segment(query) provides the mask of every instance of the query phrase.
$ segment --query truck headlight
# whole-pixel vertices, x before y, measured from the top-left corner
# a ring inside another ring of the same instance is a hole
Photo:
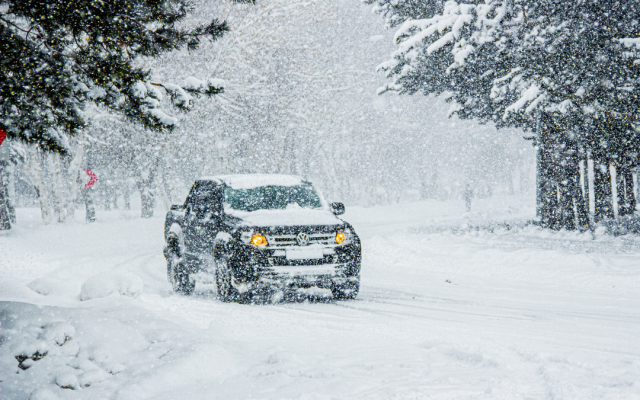
[[[252,244],[257,247],[261,246],[265,246],[267,245],[267,241],[266,237],[261,234],[262,233],[254,232],[253,236],[251,238],[251,244]]]
[[[240,238],[243,243],[253,245],[257,247],[266,246],[268,243],[266,237],[259,232],[252,232],[242,232]]]
[[[336,233],[335,240],[336,244],[344,244],[349,243],[352,239],[352,234],[351,230],[347,228],[348,229],[340,230]]]

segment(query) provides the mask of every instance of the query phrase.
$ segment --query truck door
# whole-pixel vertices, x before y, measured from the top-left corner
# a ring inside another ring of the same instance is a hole
[[[221,221],[222,209],[222,186],[216,184],[210,181],[197,181],[187,199],[184,229],[185,246],[187,247],[187,252],[197,256],[204,255],[213,255],[213,246],[215,238],[218,232]]]

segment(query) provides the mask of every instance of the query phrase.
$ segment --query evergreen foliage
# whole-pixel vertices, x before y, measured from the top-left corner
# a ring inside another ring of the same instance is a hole
[[[409,19],[418,19],[429,18],[442,11],[444,0],[364,0],[365,4],[374,5],[374,11],[380,14],[384,17],[388,27],[394,27],[399,25]]]
[[[451,111],[461,117],[534,131],[541,125],[543,134],[538,136],[537,144],[544,155],[538,170],[549,182],[542,182],[543,209],[548,210],[548,226],[573,228],[573,201],[577,220],[585,223],[584,193],[580,193],[578,162],[585,159],[587,151],[603,165],[613,164],[628,178],[628,168],[639,165],[640,136],[635,127],[638,111],[640,90],[638,86],[640,27],[636,11],[640,5],[640,0],[627,0],[558,2],[554,0],[486,0],[482,3],[470,1],[446,1],[441,13],[425,18],[418,12],[407,17],[402,11],[396,15],[404,21],[395,35],[398,47],[392,59],[378,66],[392,81],[379,92],[392,91],[410,94],[416,93],[444,95],[453,103]],[[395,19],[386,15],[387,21]]]
[[[150,81],[151,72],[140,66],[139,58],[156,57],[163,53],[184,47],[195,50],[203,37],[218,38],[228,29],[226,23],[213,20],[210,24],[188,29],[181,28],[180,23],[189,12],[189,2],[185,0],[0,0],[0,129],[7,130],[8,136],[30,143],[38,143],[43,150],[65,152],[67,147],[66,135],[73,133],[86,124],[83,111],[89,103],[97,104],[124,115],[129,119],[156,130],[171,129],[177,121],[158,108],[163,95],[157,88],[164,87],[178,109],[188,109],[191,97],[189,93],[213,95],[222,91],[223,82],[213,79],[205,83],[192,80],[181,86]]]
[[[393,81],[382,90],[393,90],[401,93],[446,94],[454,104],[453,111],[461,117],[495,122],[499,126],[512,126],[535,129],[534,110],[545,110],[558,125],[580,127],[594,135],[601,130],[588,129],[596,118],[611,120],[617,117],[630,122],[638,109],[638,58],[634,38],[640,37],[640,25],[633,10],[640,4],[637,0],[598,2],[593,1],[571,2],[558,2],[551,0],[487,0],[481,4],[447,1],[441,14],[421,20],[419,13],[403,23],[396,35],[398,49],[391,60],[379,66]],[[602,142],[592,137],[584,137],[593,146],[604,146],[611,150],[609,139]],[[621,126],[621,121],[611,121],[614,131]],[[619,133],[630,133],[628,123]]]

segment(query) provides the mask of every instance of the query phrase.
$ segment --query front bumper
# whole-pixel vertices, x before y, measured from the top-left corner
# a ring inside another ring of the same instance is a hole
[[[360,270],[360,245],[347,245],[345,246],[325,248],[323,258],[319,259],[299,260],[288,260],[281,250],[257,249],[246,246],[236,249],[234,256],[230,260],[230,265],[233,271],[234,279],[234,285],[239,291],[254,290],[261,288],[287,289],[317,287],[329,289],[337,285],[342,285],[359,280]]]
[[[359,274],[349,274],[348,272],[356,268],[359,270],[359,266],[344,264],[326,264],[324,265],[271,267],[264,271],[256,283],[256,287],[276,287],[286,289],[316,287],[330,289],[334,286],[356,281],[359,280]]]

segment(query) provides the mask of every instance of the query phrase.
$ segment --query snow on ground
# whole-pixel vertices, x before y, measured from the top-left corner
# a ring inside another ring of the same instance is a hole
[[[268,305],[225,304],[216,299],[214,285],[198,285],[192,298],[171,293],[162,252],[162,217],[123,219],[118,212],[98,212],[98,223],[41,226],[38,209],[18,209],[20,223],[14,231],[0,233],[0,395],[1,399],[327,399],[331,398],[402,399],[542,399],[640,398],[640,277],[638,236],[612,237],[599,234],[544,231],[522,223],[534,214],[530,199],[496,198],[477,201],[472,213],[462,213],[463,202],[425,202],[370,208],[347,208],[346,218],[363,238],[362,294],[355,301],[333,302],[324,291],[307,290],[307,299]]]

